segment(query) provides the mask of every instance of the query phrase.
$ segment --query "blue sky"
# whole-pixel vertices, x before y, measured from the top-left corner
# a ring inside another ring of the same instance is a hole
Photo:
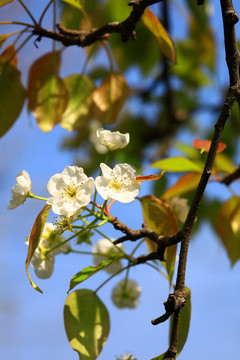
[[[63,324],[63,307],[71,277],[82,268],[93,263],[90,256],[81,257],[76,255],[59,255],[56,259],[54,275],[48,280],[39,280],[33,276],[37,283],[44,292],[43,296],[32,289],[27,278],[24,264],[28,247],[24,243],[24,237],[29,234],[32,225],[43,204],[30,199],[21,207],[13,211],[6,210],[9,203],[11,188],[15,183],[15,177],[23,168],[29,172],[32,180],[32,191],[38,195],[47,196],[46,185],[52,175],[63,170],[65,166],[74,164],[73,154],[59,150],[62,137],[66,135],[66,131],[57,126],[51,133],[42,133],[31,116],[24,109],[19,119],[14,126],[0,141],[0,197],[0,226],[1,230],[0,245],[0,287],[1,291],[0,304],[0,359],[38,360],[55,358],[59,360],[77,359],[77,354],[73,352],[67,340]],[[224,250],[208,224],[204,224],[190,243],[186,283],[192,291],[192,318],[188,341],[179,359],[189,360],[212,359],[225,360],[231,358],[236,359],[239,352],[240,314],[239,300],[240,290],[240,262],[232,268]],[[153,327],[149,321],[163,313],[163,302],[168,298],[168,283],[158,273],[144,265],[131,270],[130,277],[138,281],[142,289],[139,307],[135,310],[118,310],[111,303],[111,290],[114,284],[121,279],[121,275],[108,284],[98,293],[101,299],[109,309],[111,324],[110,336],[98,360],[114,359],[126,351],[133,352],[138,360],[145,360],[158,355],[166,350],[168,339],[168,323]],[[126,205],[114,205],[114,209],[121,220],[134,228],[140,228],[142,221],[139,201]],[[38,50],[30,42],[26,47],[26,55],[29,50],[34,57],[46,51],[47,41],[43,40]],[[86,282],[85,286],[94,289],[107,277],[103,274],[99,274]],[[72,64],[79,62],[78,52],[68,52],[70,67],[63,70],[70,74]],[[28,59],[20,57],[20,67],[25,73],[29,65]],[[221,83],[226,81],[227,72],[225,67],[219,77]],[[147,195],[147,186],[143,184],[140,195]],[[6,6],[0,15],[2,19],[8,15]],[[119,235],[109,227],[109,235],[115,237]],[[219,9],[215,16],[219,19]]]

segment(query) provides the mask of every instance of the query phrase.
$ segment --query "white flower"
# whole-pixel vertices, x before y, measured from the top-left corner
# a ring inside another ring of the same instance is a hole
[[[124,248],[122,244],[118,244],[118,248],[112,244],[109,240],[108,240],[104,238],[99,240],[93,245],[92,252],[95,253],[93,259],[96,266],[98,265],[105,260],[110,259],[110,255],[111,256],[115,257],[114,262],[105,269],[108,273],[113,274],[120,270],[122,267],[120,260],[116,257],[122,255],[121,251],[117,249],[119,248],[123,250]],[[109,256],[100,255],[100,253],[102,254],[106,254]]]
[[[186,219],[187,215],[189,211],[188,200],[184,198],[181,198],[178,196],[174,197],[170,200],[170,205],[178,220],[182,223],[184,223]]]
[[[112,294],[112,299],[115,305],[119,308],[134,308],[138,306],[139,304],[139,297],[141,293],[141,288],[135,281],[128,279],[127,280],[123,279],[114,287]]]
[[[128,145],[130,138],[130,137],[129,133],[123,134],[118,131],[114,132],[112,132],[108,130],[104,130],[103,128],[99,128],[96,132],[97,137],[100,144],[107,147],[110,151],[121,149]]]
[[[58,247],[52,251],[48,254],[46,254],[46,251],[53,248],[58,245],[59,245],[65,240],[63,236],[58,236],[57,231],[57,226],[52,223],[46,223],[40,240],[38,246],[35,251],[31,259],[30,263],[34,268],[35,273],[39,278],[44,279],[50,278],[53,272],[54,266],[54,256],[61,253],[67,253],[70,248],[69,244],[64,244]],[[29,243],[29,237],[25,237],[25,242],[28,246]]]
[[[108,151],[108,149],[104,146],[100,144],[96,133],[97,129],[101,126],[101,124],[98,120],[94,119],[92,119],[89,123],[89,131],[90,129],[89,139],[94,146],[96,150],[99,154],[106,154]]]
[[[100,164],[102,172],[102,176],[97,177],[95,181],[96,188],[99,194],[106,200],[113,199],[124,203],[128,203],[134,200],[134,199],[138,194],[140,188],[140,184],[136,180],[136,172],[130,165],[126,164],[119,164],[114,167],[113,170],[103,163]]]
[[[24,202],[28,196],[28,194],[31,188],[31,182],[30,175],[24,170],[23,170],[17,175],[16,180],[16,185],[11,189],[12,195],[11,193],[12,199],[10,200],[10,204],[7,209],[14,209],[24,203]]]
[[[47,200],[47,204],[52,205],[53,212],[59,215],[64,215],[68,217],[79,214],[84,206],[88,205],[94,191],[94,182],[93,178],[88,178],[81,167],[73,166],[67,166],[61,174],[56,174],[52,176],[47,185],[47,190],[52,197]]]
[[[117,360],[138,360],[134,358],[133,359],[133,355],[127,352],[128,353],[126,353],[120,357],[117,358]]]

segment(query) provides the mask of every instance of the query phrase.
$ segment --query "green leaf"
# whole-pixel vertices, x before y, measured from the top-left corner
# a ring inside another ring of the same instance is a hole
[[[125,101],[129,95],[130,91],[125,79],[120,73],[116,72],[112,72],[102,80],[103,81],[97,89],[95,89],[93,96],[93,114],[100,122],[105,123],[114,123],[117,119],[117,117],[124,104]]]
[[[1,7],[14,1],[16,0],[0,0],[0,7]]]
[[[83,9],[83,5],[82,2],[84,1],[80,0],[61,0],[63,1],[70,4],[71,5],[79,9],[79,10]]]
[[[197,187],[201,177],[201,173],[189,173],[180,177],[175,184],[166,190],[161,196],[162,200],[168,200],[175,196],[180,196],[185,194],[193,190]]]
[[[164,353],[156,357],[151,359],[152,360],[164,360],[167,353],[168,352],[164,352]]]
[[[34,253],[38,245],[41,238],[42,234],[51,206],[47,204],[46,204],[37,217],[32,228],[29,239],[29,243],[27,257],[25,263],[25,264],[27,275],[31,284],[34,289],[42,293],[44,293],[42,291],[32,280],[29,273],[29,264]]]
[[[74,74],[64,78],[64,81],[69,94],[69,101],[66,109],[62,116],[60,124],[65,129],[70,131],[79,129],[88,121],[91,116],[92,99],[93,93],[95,86],[92,80],[88,76],[78,74]]]
[[[4,34],[0,35],[0,50],[1,48],[7,39],[11,36],[19,33],[17,30],[16,32],[8,33],[9,34]]]
[[[14,67],[10,64],[0,60],[0,120],[0,137],[4,135],[11,127],[17,119],[22,109],[24,102],[26,94],[25,90],[22,85],[20,77],[20,72]]]
[[[202,172],[203,168],[203,166],[201,163],[199,164],[183,157],[178,156],[180,157],[175,157],[167,158],[157,161],[152,164],[151,163],[151,167],[156,168],[170,172]]]
[[[219,213],[217,214],[216,225],[216,230],[219,236],[231,262],[232,267],[240,258],[240,230],[239,226],[240,208],[240,197],[234,196],[224,203],[220,209]]]
[[[172,40],[169,35],[165,29],[154,14],[152,12],[148,7],[145,11],[141,18],[141,20],[145,26],[149,29],[156,38],[164,55],[174,64],[176,63],[176,53],[173,41]]]
[[[60,52],[52,52],[45,55],[34,62],[29,72],[28,85],[28,109],[32,111],[37,120],[38,124],[42,131],[47,132],[51,130],[58,123],[59,123],[68,103],[68,92],[64,82],[58,75],[60,60]]]
[[[70,282],[70,286],[68,292],[72,290],[73,288],[87,279],[99,271],[106,268],[107,267],[113,262],[113,259],[109,259],[102,262],[97,266],[89,266],[83,269],[79,272],[73,276]]]
[[[228,174],[229,174],[235,171],[237,167],[231,160],[227,155],[220,153],[221,154],[217,154],[214,165],[214,172],[222,172]]]
[[[78,352],[81,360],[95,360],[99,355],[107,339],[110,327],[109,317],[108,312],[105,306],[93,291],[86,289],[82,289],[73,292],[67,297],[64,308],[64,321],[66,333],[71,346],[74,350]]]
[[[163,236],[170,236],[178,232],[178,225],[176,217],[169,205],[160,200],[152,195],[148,195],[140,198],[143,213],[144,221],[152,230],[159,234]],[[176,255],[177,245],[174,245],[166,249],[165,256],[167,260],[163,264],[167,271],[169,278],[169,283],[171,287],[171,283],[174,270]],[[156,251],[157,245],[149,239],[146,239],[146,243],[149,251]]]
[[[179,336],[177,348],[177,356],[180,354],[186,342],[188,336],[190,324],[191,316],[191,293],[189,288],[185,286],[186,296],[186,302],[184,306],[181,310],[180,315],[179,332]],[[171,316],[171,321],[169,335],[169,342],[171,337],[173,324],[173,317],[174,315]]]

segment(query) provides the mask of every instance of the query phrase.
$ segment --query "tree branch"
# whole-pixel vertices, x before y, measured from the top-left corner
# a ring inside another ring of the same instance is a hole
[[[136,37],[135,28],[146,8],[147,7],[156,3],[158,3],[163,0],[135,0],[129,2],[128,5],[133,7],[131,12],[127,19],[121,22],[111,22],[106,24],[99,28],[94,28],[89,31],[75,31],[67,29],[60,25],[57,25],[59,32],[50,31],[41,27],[40,24],[36,25],[33,31],[33,35],[38,35],[38,40],[40,41],[42,37],[50,38],[56,41],[60,42],[65,46],[74,46],[72,45],[83,47],[89,46],[98,41],[104,40],[109,38],[110,34],[115,33],[119,33],[123,42],[127,42],[130,38],[135,39]]]
[[[228,186],[229,185],[236,180],[240,179],[240,165],[234,172],[224,177],[220,182]]]

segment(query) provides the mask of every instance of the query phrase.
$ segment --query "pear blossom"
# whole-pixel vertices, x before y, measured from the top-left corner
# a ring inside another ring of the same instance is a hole
[[[134,200],[139,193],[140,185],[136,180],[136,171],[128,164],[118,164],[112,169],[105,164],[101,162],[100,167],[102,172],[102,176],[98,176],[95,181],[96,188],[99,194],[106,200],[113,199],[119,201],[123,203],[128,203]]]
[[[54,268],[54,261],[55,255],[62,253],[66,253],[70,250],[70,246],[68,244],[64,244],[51,251],[49,254],[46,254],[46,251],[55,247],[65,240],[62,236],[58,236],[57,232],[57,225],[50,223],[46,223],[43,231],[42,236],[36,249],[31,259],[30,263],[34,268],[35,273],[38,278],[45,279],[50,278],[53,272]],[[29,243],[29,237],[25,237],[25,242],[28,246]]]
[[[185,198],[181,198],[178,196],[174,197],[170,200],[170,205],[178,220],[182,223],[184,223],[186,219],[189,209],[188,200]]]
[[[99,154],[105,154],[108,152],[108,148],[105,146],[100,144],[99,140],[97,136],[96,131],[100,128],[101,124],[98,120],[94,119],[92,119],[89,123],[89,132],[90,130],[89,139],[90,141],[94,146],[96,150]]]
[[[127,352],[125,354],[120,357],[117,358],[117,360],[138,360],[135,358],[133,358],[133,355]]]
[[[82,210],[82,207],[87,206],[89,203],[94,191],[94,182],[93,178],[88,178],[84,171],[81,167],[73,166],[67,166],[61,174],[56,174],[51,177],[47,185],[47,191],[52,197],[47,200],[47,204],[52,205],[53,212],[59,215],[63,215],[67,217],[80,214]]]
[[[141,293],[141,288],[134,280],[126,279],[128,280],[122,279],[114,288],[112,294],[112,299],[114,304],[119,308],[134,308],[138,306],[139,304],[139,297]]]
[[[23,170],[17,175],[16,180],[16,184],[13,188],[12,186],[11,195],[12,199],[10,200],[10,204],[7,209],[14,209],[24,203],[28,195],[31,188],[31,181],[30,176],[27,171]]]
[[[121,256],[121,251],[117,249],[119,248],[123,250],[124,246],[121,244],[118,245],[118,248],[112,244],[109,240],[103,238],[99,240],[93,245],[92,252],[96,254],[93,255],[93,259],[96,266],[98,265],[105,260],[110,259],[111,256],[115,258],[112,264],[108,266],[105,270],[110,274],[114,274],[122,268],[122,265],[118,256]],[[102,255],[99,254],[101,253]],[[105,256],[103,255],[106,254]]]
[[[96,132],[97,137],[100,144],[106,147],[111,151],[121,149],[127,146],[129,142],[130,138],[130,137],[129,133],[123,134],[118,131],[112,132],[108,130],[104,130],[103,128],[99,128]]]

